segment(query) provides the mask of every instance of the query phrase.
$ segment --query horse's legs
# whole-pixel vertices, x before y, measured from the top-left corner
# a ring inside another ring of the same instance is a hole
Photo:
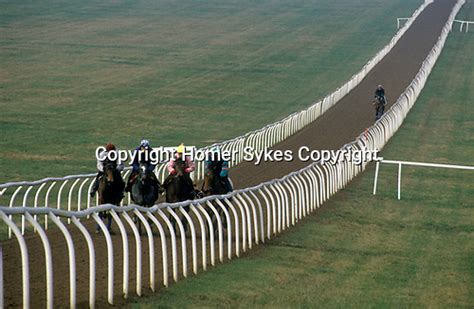
[[[382,106],[378,106],[376,110],[376,120],[380,119],[384,113],[385,106],[384,108],[383,104]]]
[[[180,217],[180,213],[176,211],[176,215],[181,222],[182,225],[185,233],[186,233],[188,222],[187,224],[187,219],[182,214]],[[169,219],[172,223],[173,228],[175,231],[179,230],[178,224],[176,219],[170,213],[169,218]],[[185,211],[189,212],[189,206],[188,209]]]
[[[220,207],[216,205],[214,205],[217,210],[217,215],[219,218],[221,222],[222,226],[223,229],[227,229],[227,221],[225,218],[224,210]],[[209,209],[210,214],[214,230],[214,235],[215,237],[218,230],[218,219],[214,213],[214,212]]]
[[[169,220],[172,222],[172,226],[175,232],[177,233],[177,231],[182,231],[179,228],[177,220],[180,220],[181,222],[183,226],[184,232],[186,232],[186,226],[184,224],[183,220],[185,220],[185,218],[181,218],[181,220],[180,217],[179,213],[175,212],[178,219],[174,219],[176,218],[170,214],[169,216]]]
[[[139,235],[142,236],[142,228],[141,219],[140,221],[137,217],[136,219],[138,226]]]
[[[150,227],[152,235],[156,236],[156,234],[153,229],[153,223],[151,219],[147,219],[147,221]]]
[[[173,229],[176,231],[176,220],[174,218],[170,213],[168,217],[169,220],[172,224]]]
[[[218,210],[219,216],[221,219],[223,228],[226,229],[227,229],[227,220],[224,220],[225,216],[224,211],[223,209],[219,207]]]
[[[209,236],[210,238],[212,232],[214,235],[215,236],[217,229],[217,219],[214,213],[209,206],[208,206],[206,210],[211,220],[212,226],[212,231],[210,226],[209,228]]]
[[[135,225],[137,225],[139,234],[141,237],[142,233],[141,224],[141,220],[139,220],[138,216],[134,215],[133,217],[133,221]]]
[[[100,232],[101,231],[100,226],[99,224],[96,224],[96,233],[99,234]],[[99,212],[99,219],[102,220],[103,220],[103,213],[101,212]]]
[[[142,229],[142,225],[141,220],[137,217],[135,215],[135,221],[138,226],[139,234],[141,237],[143,234]],[[147,219],[147,222],[150,227],[153,236],[154,235],[155,235],[153,231],[153,224],[151,219]]]
[[[188,222],[185,216],[183,215],[181,219],[181,221],[183,225],[184,231],[186,232],[187,230]],[[185,213],[189,213],[190,209],[190,207],[188,206],[182,208],[187,212]]]
[[[107,228],[109,232],[111,232],[112,220],[112,216],[109,214],[106,215],[107,219]]]

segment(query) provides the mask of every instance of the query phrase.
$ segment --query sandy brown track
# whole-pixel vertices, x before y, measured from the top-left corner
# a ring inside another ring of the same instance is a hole
[[[374,122],[374,112],[370,102],[377,84],[383,84],[391,105],[412,80],[432,47],[435,43],[455,3],[455,0],[437,0],[426,8],[392,50],[369,74],[355,89],[313,123],[286,140],[275,146],[274,149],[290,149],[296,154],[299,147],[305,145],[312,149],[336,149],[353,140]],[[242,188],[257,184],[267,180],[280,177],[309,164],[295,159],[291,162],[266,162],[257,166],[250,162],[245,162],[232,169],[231,174],[235,187]],[[61,233],[57,229],[47,231],[52,247],[54,266],[54,285],[55,297],[54,302],[56,307],[69,307],[69,283],[67,249],[65,241]],[[4,255],[5,303],[6,307],[20,307],[22,298],[21,279],[21,264],[20,253],[16,240],[10,240],[2,243]],[[29,233],[26,237],[29,253],[31,284],[31,308],[41,308],[45,306],[46,297],[43,248],[39,236]],[[86,307],[88,299],[88,259],[86,243],[76,227],[70,227],[75,242],[77,274],[77,299],[79,307]],[[94,234],[97,266],[96,283],[97,308],[107,306],[106,298],[107,288],[107,261],[105,240],[102,235]],[[122,245],[118,230],[115,226],[116,233],[113,237],[115,257],[115,304],[124,304],[121,297],[122,257],[121,249]],[[129,246],[132,253],[130,259],[130,296],[134,295],[135,275],[135,246],[132,233],[129,229]],[[142,237],[143,263],[143,288],[144,294],[150,293],[148,287],[148,260],[146,255],[148,251],[146,237]],[[156,267],[157,290],[162,289],[161,249],[159,237],[155,237]],[[93,232],[94,224],[89,221],[86,226]],[[190,261],[188,261],[189,274],[192,274]],[[201,245],[198,241],[198,252]]]

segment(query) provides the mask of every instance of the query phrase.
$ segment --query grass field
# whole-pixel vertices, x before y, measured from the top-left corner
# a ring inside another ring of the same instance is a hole
[[[94,151],[97,146],[111,140],[125,150],[134,147],[142,137],[148,137],[155,146],[169,146],[183,142],[200,146],[236,136],[282,118],[291,112],[302,109],[339,86],[362,67],[396,32],[396,17],[409,16],[422,1],[390,0],[293,1],[275,0],[252,1],[244,0],[196,1],[147,0],[139,1],[8,1],[0,0],[0,123],[0,182],[36,179],[94,171]]]
[[[220,266],[210,271],[179,282],[167,290],[129,305],[134,308],[199,307],[306,307],[310,308],[329,307],[347,308],[352,307],[376,308],[395,307],[474,308],[474,176],[473,172],[418,168],[404,168],[402,172],[402,200],[396,200],[396,169],[383,164],[380,176],[378,194],[372,197],[373,167],[328,202],[317,212],[283,235],[256,249],[245,257]],[[453,32],[421,96],[400,130],[382,152],[384,158],[417,161],[474,165],[474,104],[474,61],[472,51],[474,47],[473,34],[461,34]],[[471,0],[458,17],[473,15],[474,6]]]

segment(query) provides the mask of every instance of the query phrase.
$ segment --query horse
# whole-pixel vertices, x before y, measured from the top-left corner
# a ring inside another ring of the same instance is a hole
[[[104,166],[104,175],[100,178],[98,187],[99,205],[106,204],[120,205],[123,198],[123,193],[125,184],[120,173],[117,169],[116,163],[108,161]],[[103,219],[107,218],[107,229],[111,232],[111,228],[112,220],[111,215],[107,212],[102,212],[98,215]],[[97,226],[97,232],[99,232],[99,226]]]
[[[194,188],[194,186],[188,176],[185,172],[185,161],[178,157],[175,161],[175,165],[176,175],[168,175],[163,184],[166,194],[166,203],[174,203],[193,199],[196,197],[197,193]],[[187,222],[184,217],[180,219],[186,231],[187,226]],[[188,212],[189,210],[189,206],[183,208]],[[174,225],[176,223],[172,220]]]
[[[374,105],[376,114],[375,117],[376,117],[375,119],[376,121],[381,118],[384,112],[385,107],[387,103],[386,102],[384,98],[379,96],[376,96],[372,103]]]
[[[224,180],[220,177],[220,173],[222,168],[222,163],[220,164],[212,165],[208,171],[205,175],[203,184],[202,189],[203,196],[218,195],[228,194],[231,190],[226,184]],[[209,216],[211,217],[213,228],[214,226],[214,234],[217,230],[217,219],[215,213],[209,209],[208,210]],[[222,208],[215,204],[219,217],[223,217],[224,212]],[[224,228],[226,228],[227,220],[222,220]]]
[[[130,192],[131,196],[131,200],[136,204],[142,206],[149,207],[153,206],[158,198],[159,194],[163,192],[163,191],[159,182],[153,174],[153,172],[148,169],[146,164],[141,163],[137,176],[132,180],[132,184]],[[135,222],[138,222],[138,226],[140,235],[141,235],[141,226],[140,221],[135,218]]]

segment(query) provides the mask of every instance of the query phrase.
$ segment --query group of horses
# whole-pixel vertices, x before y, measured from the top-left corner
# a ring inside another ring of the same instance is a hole
[[[195,189],[195,185],[189,179],[189,175],[185,175],[185,162],[181,159],[176,159],[175,166],[176,173],[173,175],[168,175],[162,185],[152,171],[147,168],[146,164],[140,164],[137,176],[132,181],[130,192],[130,197],[134,204],[141,206],[148,207],[155,205],[160,195],[165,193],[167,203],[174,203],[216,194],[223,194],[228,193],[218,173],[212,170],[206,173],[201,190]],[[119,206],[124,196],[125,183],[114,162],[107,162],[104,165],[104,175],[100,178],[98,190],[99,204],[111,204]],[[107,219],[106,227],[111,232],[112,219],[110,214],[104,212],[99,215],[103,219]],[[186,230],[187,222],[184,218],[180,218]],[[140,220],[135,220],[138,226],[141,235],[141,229]],[[170,221],[175,222],[170,216]],[[189,207],[185,207],[187,212]],[[99,233],[99,226],[97,230]]]

